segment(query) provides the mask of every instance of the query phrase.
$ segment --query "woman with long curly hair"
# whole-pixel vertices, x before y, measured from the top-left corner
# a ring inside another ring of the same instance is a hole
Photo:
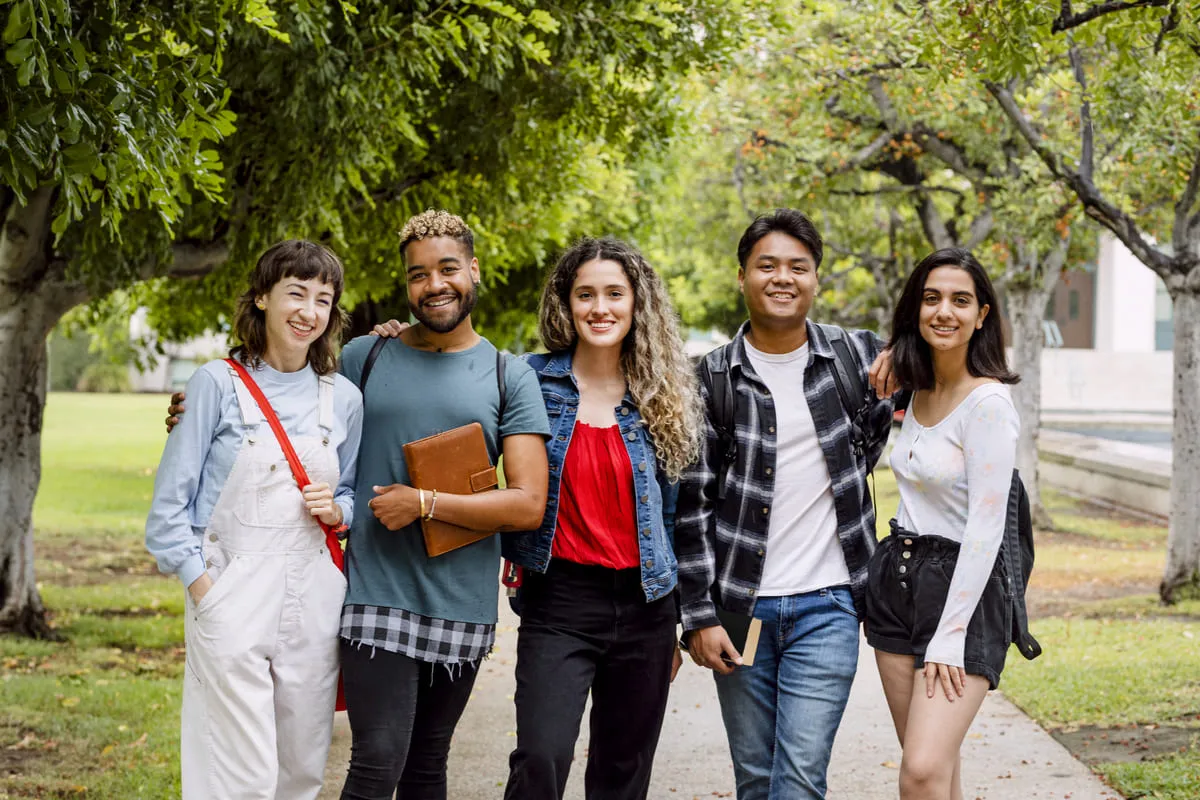
[[[511,756],[506,798],[526,800],[562,799],[587,696],[592,693],[591,736],[585,777],[586,797],[611,800],[645,798],[671,680],[680,661],[675,638],[677,615],[673,522],[677,480],[698,451],[699,404],[694,375],[680,340],[676,316],[662,280],[635,247],[612,238],[580,240],[563,255],[545,285],[540,312],[540,336],[550,352],[528,358],[538,375],[553,434],[547,444],[550,478],[546,515],[539,530],[505,537],[505,556],[525,569],[518,600],[521,611],[516,672],[517,745]]]
[[[591,733],[585,780],[586,797],[610,800],[645,799],[671,681],[680,663],[675,634],[677,618],[674,513],[678,479],[698,454],[701,407],[694,373],[684,351],[675,313],[664,283],[635,247],[613,238],[581,239],[562,256],[544,286],[540,312],[540,337],[550,352],[524,357],[537,373],[552,431],[547,447],[550,476],[547,507],[539,530],[503,534],[502,553],[524,573],[514,605],[521,615],[516,672],[517,745],[510,758],[510,776],[504,796],[510,800],[562,799],[586,700],[592,694]],[[392,319],[374,328],[377,335],[396,336],[407,327]]]

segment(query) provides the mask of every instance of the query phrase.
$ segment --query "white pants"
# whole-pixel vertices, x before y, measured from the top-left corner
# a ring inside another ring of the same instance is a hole
[[[183,800],[304,800],[319,795],[331,736],[338,669],[337,635],[345,587],[343,578],[323,549],[301,554],[237,555],[197,608],[188,597],[185,630],[187,653],[182,715]]]

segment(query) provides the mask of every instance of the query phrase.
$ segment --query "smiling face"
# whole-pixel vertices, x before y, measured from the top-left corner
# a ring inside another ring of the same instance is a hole
[[[985,319],[990,311],[990,305],[980,307],[973,278],[963,269],[952,266],[941,266],[932,270],[927,276],[922,294],[919,319],[919,333],[932,350],[944,352],[967,347],[974,332],[982,327]]]
[[[780,329],[803,327],[818,288],[817,265],[809,248],[797,239],[781,231],[774,231],[761,238],[754,246],[746,260],[745,268],[739,269],[738,280],[753,324]]]
[[[580,347],[608,348],[621,346],[632,326],[634,311],[634,292],[622,266],[616,260],[594,259],[581,265],[576,274],[570,293],[570,311]]]
[[[436,236],[410,242],[405,250],[409,307],[414,316],[432,332],[444,334],[453,331],[469,316],[475,305],[477,297],[476,287],[479,280],[479,267],[477,259],[468,255],[465,246],[452,237]]]
[[[273,285],[269,292],[256,298],[256,305],[265,313],[266,353],[284,356],[278,363],[293,361],[295,356],[306,356],[309,347],[320,338],[328,326],[334,301],[334,286],[317,278],[305,279],[285,277]]]

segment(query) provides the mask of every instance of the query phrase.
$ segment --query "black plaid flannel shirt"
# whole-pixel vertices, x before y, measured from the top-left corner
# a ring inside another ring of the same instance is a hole
[[[707,411],[699,458],[682,477],[675,532],[683,629],[689,631],[719,624],[715,606],[748,615],[752,613],[765,559],[769,514],[773,503],[776,456],[775,402],[794,402],[799,398],[772,398],[747,358],[744,341],[749,323],[744,324],[728,347],[729,378],[735,391],[736,463],[724,465],[722,447],[712,420],[713,406],[701,381],[701,395]],[[804,391],[829,470],[837,520],[837,532],[851,577],[851,589],[859,618],[863,618],[867,564],[875,546],[875,514],[867,484],[868,474],[880,457],[888,431],[877,433],[878,444],[859,458],[852,451],[849,419],[837,391],[834,375],[835,352],[822,325],[807,322],[810,356],[805,372]],[[874,332],[857,330],[845,332],[856,356],[864,387],[869,387],[867,370],[885,344]],[[726,499],[718,505],[717,486],[720,470],[726,470]],[[867,388],[868,402],[892,402],[878,399]],[[890,414],[881,417],[890,426]]]

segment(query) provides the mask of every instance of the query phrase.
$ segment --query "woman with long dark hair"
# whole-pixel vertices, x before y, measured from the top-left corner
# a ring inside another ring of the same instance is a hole
[[[885,694],[903,750],[900,776],[901,799],[962,799],[959,753],[962,741],[987,692],[998,684],[1011,636],[1010,599],[1006,593],[997,556],[1003,539],[1020,422],[1007,387],[1020,379],[1007,368],[997,298],[986,272],[969,251],[950,247],[926,256],[909,278],[895,311],[891,343],[892,369],[902,388],[913,394],[890,458],[901,500],[890,535],[881,542],[869,565],[866,625],[868,642],[874,647]]]
[[[226,360],[215,360],[201,367],[187,384],[188,407],[167,441],[158,469],[145,543],[163,572],[177,575],[185,588],[186,665],[183,694],[181,755],[183,800],[314,800],[320,792],[331,734],[338,673],[338,629],[347,583],[331,556],[326,531],[349,522],[352,513],[355,464],[361,434],[362,404],[358,388],[336,373],[337,343],[346,318],[338,304],[343,288],[343,266],[330,250],[308,241],[288,240],[271,247],[260,258],[235,313],[234,334],[239,341]],[[301,488],[269,420],[274,413],[311,483]]]

